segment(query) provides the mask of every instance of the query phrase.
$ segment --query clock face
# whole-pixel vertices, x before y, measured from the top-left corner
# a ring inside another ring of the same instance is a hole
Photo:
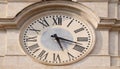
[[[23,49],[27,54],[35,60],[39,62],[44,64],[55,65],[61,65],[70,64],[76,62],[80,60],[90,53],[90,52],[93,48],[95,43],[95,35],[94,30],[90,24],[81,17],[80,16],[76,14],[71,12],[53,10],[54,11],[47,11],[38,15],[36,15],[27,20],[22,28],[20,35],[20,42]]]

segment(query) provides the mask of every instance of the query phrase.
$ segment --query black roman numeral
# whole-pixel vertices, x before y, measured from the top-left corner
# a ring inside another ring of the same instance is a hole
[[[73,32],[77,33],[83,30],[84,30],[84,28],[80,28],[76,30]]]
[[[57,18],[53,17],[53,19],[54,23],[52,24],[61,25],[62,25],[62,17],[55,17]]]
[[[38,35],[41,30],[36,30],[38,29],[32,28],[34,27],[30,25],[30,29],[29,30],[36,32]]]
[[[78,45],[75,45],[73,49],[77,51],[81,52],[86,48]]]
[[[88,37],[77,37],[77,41],[88,41]]]
[[[39,59],[40,57],[40,60],[45,60],[47,58],[48,54],[49,53],[44,50],[42,50],[38,56]]]
[[[26,42],[36,42],[37,40],[37,36],[29,37],[27,35],[26,40]]]
[[[46,20],[45,18],[41,19],[40,19],[36,21],[43,25],[43,28],[46,27],[50,26]]]
[[[70,61],[75,58],[74,57],[74,56],[68,52],[67,53],[69,58],[69,62]]]
[[[38,48],[40,46],[38,44],[34,44],[28,47],[31,51],[32,51]]]
[[[71,26],[69,25],[75,20],[73,19],[72,19],[67,26],[67,27]]]
[[[41,49],[38,49],[40,48],[36,49],[32,52],[35,53]]]
[[[60,63],[61,61],[59,54],[57,54],[53,53],[53,62]]]

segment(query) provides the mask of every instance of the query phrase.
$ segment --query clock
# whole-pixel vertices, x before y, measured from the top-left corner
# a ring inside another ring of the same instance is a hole
[[[74,63],[79,61],[86,57],[92,50],[94,48],[95,40],[95,34],[93,26],[83,17],[78,13],[70,9],[64,7],[64,8],[57,8],[56,6],[52,7],[48,6],[47,10],[42,10],[44,11],[39,12],[39,14],[34,15],[25,21],[24,24],[21,29],[20,34],[20,42],[21,46],[25,53],[38,62],[49,65],[66,65]],[[60,7],[60,5],[58,6]],[[61,6],[63,6],[62,4]]]

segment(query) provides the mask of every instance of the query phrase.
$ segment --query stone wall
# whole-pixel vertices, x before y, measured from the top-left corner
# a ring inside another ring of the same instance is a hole
[[[63,69],[85,69],[106,69],[120,69],[120,30],[120,20],[119,22],[120,16],[120,1],[118,0],[78,0],[78,2],[83,4],[92,9],[94,13],[100,17],[101,19],[100,23],[98,24],[98,28],[96,29],[97,41],[94,49],[90,54],[89,56],[77,63],[71,65],[63,66],[57,67],[59,66],[47,66],[36,62],[26,55],[25,54],[22,49],[19,43],[19,34],[20,30],[18,29],[0,29],[0,69]],[[30,5],[36,2],[41,1],[39,0],[0,0],[0,18],[14,18],[21,10]],[[72,0],[75,1],[77,0]]]

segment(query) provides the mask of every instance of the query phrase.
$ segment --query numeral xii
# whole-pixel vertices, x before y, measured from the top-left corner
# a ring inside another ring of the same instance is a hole
[[[62,25],[62,17],[55,17],[57,18],[53,17],[53,19],[54,23],[52,24],[61,25]]]

